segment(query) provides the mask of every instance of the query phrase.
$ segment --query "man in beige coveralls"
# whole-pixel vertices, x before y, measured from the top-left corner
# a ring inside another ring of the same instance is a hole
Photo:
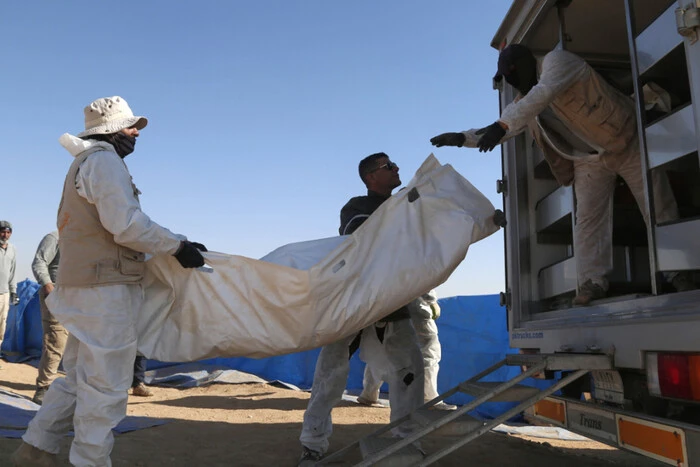
[[[42,340],[42,350],[36,382],[36,390],[32,400],[41,406],[45,394],[51,383],[57,377],[58,369],[66,344],[68,333],[65,329],[51,313],[45,304],[46,297],[53,291],[57,273],[60,255],[58,247],[58,232],[54,231],[43,237],[37,249],[32,265],[32,272],[40,286],[39,293],[43,335]]]

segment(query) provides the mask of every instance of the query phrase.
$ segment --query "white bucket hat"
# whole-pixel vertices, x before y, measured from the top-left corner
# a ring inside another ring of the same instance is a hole
[[[76,136],[81,137],[97,134],[109,134],[118,132],[126,128],[135,127],[140,130],[144,128],[148,122],[147,118],[140,116],[135,116],[126,101],[122,98],[118,96],[97,99],[84,109],[85,121],[85,130]]]

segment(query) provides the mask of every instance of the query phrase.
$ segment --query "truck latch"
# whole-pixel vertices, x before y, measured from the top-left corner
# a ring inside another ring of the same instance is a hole
[[[505,292],[500,292],[499,295],[499,303],[501,307],[503,307],[510,308],[511,304],[511,293],[512,292],[509,291]]]
[[[507,194],[507,187],[506,180],[504,179],[500,179],[496,181],[496,192],[500,194],[503,193],[503,194]]]
[[[499,209],[496,209],[494,213],[493,220],[494,224],[504,229],[507,224],[505,213]]]
[[[691,44],[694,44],[698,39],[698,33],[697,28],[700,27],[700,4],[699,6],[700,0],[696,0],[692,4],[685,8],[677,8],[675,11],[676,24],[678,33],[682,36],[690,38]]]

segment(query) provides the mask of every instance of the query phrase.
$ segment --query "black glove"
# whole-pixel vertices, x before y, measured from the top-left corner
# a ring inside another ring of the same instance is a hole
[[[19,304],[20,300],[17,294],[15,293],[10,293],[10,303],[11,305],[15,305]]]
[[[475,132],[478,135],[483,135],[476,144],[480,152],[487,152],[493,150],[495,146],[499,144],[501,140],[505,135],[506,131],[499,122],[494,122],[494,123]]]
[[[461,133],[444,133],[430,139],[431,144],[437,147],[448,146],[454,146],[461,147],[464,143],[466,139],[465,135]]]
[[[183,268],[196,268],[204,265],[204,259],[196,245],[188,241],[183,241],[179,249],[174,255]]]
[[[191,245],[195,246],[198,250],[206,252],[209,250],[203,244],[196,242],[190,242]]]

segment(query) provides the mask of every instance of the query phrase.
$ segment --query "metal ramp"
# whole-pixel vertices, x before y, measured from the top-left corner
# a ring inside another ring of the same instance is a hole
[[[358,447],[364,459],[354,467],[377,466],[428,466],[514,416],[592,370],[606,370],[612,368],[611,356],[599,354],[556,354],[510,354],[503,360],[446,392],[410,414],[387,425],[319,461],[317,466],[334,464],[341,460],[345,454]],[[497,401],[520,401],[518,405],[494,419],[485,421],[470,417],[467,413],[484,403]],[[570,370],[572,372],[546,389],[542,390],[517,384],[542,371]],[[425,457],[421,451],[414,447],[413,443],[431,434],[455,437],[452,444]],[[432,406],[458,392],[469,394],[476,398],[469,403],[451,412],[431,410]],[[521,374],[505,382],[479,382],[483,378],[505,365],[528,367]],[[409,421],[421,426],[409,436],[403,439],[384,436],[392,429]]]

